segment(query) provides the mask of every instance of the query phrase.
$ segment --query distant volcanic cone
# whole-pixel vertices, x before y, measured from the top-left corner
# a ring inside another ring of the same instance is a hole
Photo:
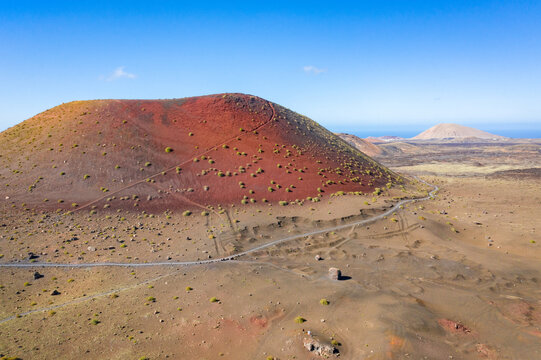
[[[490,139],[505,139],[505,137],[493,134],[477,129],[457,124],[442,123],[434,126],[428,129],[414,137],[411,139],[421,140],[459,138],[467,138]]]

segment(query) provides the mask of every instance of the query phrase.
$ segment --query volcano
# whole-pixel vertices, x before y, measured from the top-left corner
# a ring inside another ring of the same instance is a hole
[[[500,140],[506,138],[502,136],[493,134],[477,129],[457,124],[442,123],[434,126],[428,129],[412,138],[416,140],[447,139],[466,138],[489,139]]]
[[[170,210],[197,207],[207,208],[219,204],[249,205],[254,203],[277,202],[284,204],[341,192],[370,193],[376,188],[403,181],[399,177],[312,120],[276,104],[255,96],[230,93],[168,100],[99,100],[70,102],[45,111],[5,131],[0,134],[0,175],[3,191],[2,202],[4,208],[23,207],[35,209],[78,212],[84,209],[104,209]]]

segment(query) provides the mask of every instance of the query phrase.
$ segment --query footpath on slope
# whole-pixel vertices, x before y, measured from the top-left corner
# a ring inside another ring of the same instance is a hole
[[[122,191],[140,184],[146,183],[148,179],[152,179],[159,176],[164,172],[174,171],[177,168],[185,165],[191,163],[193,158],[203,156],[232,141],[239,137],[243,137],[243,134],[233,136],[225,140],[220,143],[209,148],[200,153],[195,155],[184,161],[171,167],[164,169],[152,175],[148,176],[143,179],[139,180],[120,188],[108,193],[109,194],[100,197],[85,204],[75,209],[71,212],[76,212],[86,208],[110,196],[118,193]],[[261,124],[251,129],[244,134],[247,134],[253,132],[270,123],[275,118],[276,114],[275,108],[271,102],[266,101],[272,111],[272,114],[268,120]],[[205,208],[204,205],[198,204],[193,201],[189,200],[189,201],[200,207]]]

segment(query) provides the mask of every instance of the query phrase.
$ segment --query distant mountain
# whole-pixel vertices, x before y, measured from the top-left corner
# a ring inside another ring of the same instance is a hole
[[[505,139],[505,137],[489,133],[484,131],[469,127],[456,124],[447,123],[443,123],[435,126],[410,139],[421,140],[438,139],[461,138],[493,139]]]
[[[369,156],[375,156],[381,154],[382,150],[376,145],[363,139],[351,134],[343,133],[336,133],[337,137],[338,136],[362,152]]]

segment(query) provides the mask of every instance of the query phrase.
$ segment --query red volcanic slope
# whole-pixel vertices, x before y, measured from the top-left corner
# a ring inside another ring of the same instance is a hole
[[[151,210],[180,209],[230,203],[258,203],[264,201],[290,201],[342,191],[351,192],[372,192],[374,188],[399,181],[398,177],[310,119],[258,97],[240,94],[220,94],[207,96],[168,100],[104,100],[71,102],[46,111],[0,134],[0,180],[3,188],[1,201],[6,209],[25,203],[25,207],[41,209],[69,209],[75,211],[93,208]]]

